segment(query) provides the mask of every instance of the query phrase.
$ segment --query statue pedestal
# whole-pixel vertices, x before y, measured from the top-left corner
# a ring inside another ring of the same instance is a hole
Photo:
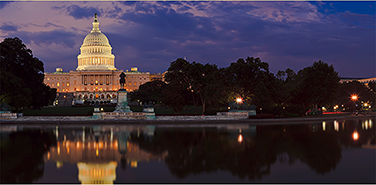
[[[128,107],[127,91],[124,89],[120,89],[117,94],[117,106],[115,107],[115,111],[113,112],[133,112],[130,109],[129,105]]]

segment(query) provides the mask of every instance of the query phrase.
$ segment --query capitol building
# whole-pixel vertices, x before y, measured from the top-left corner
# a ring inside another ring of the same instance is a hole
[[[80,49],[80,53],[77,58],[78,60],[78,65],[76,69],[65,73],[62,68],[56,68],[56,71],[51,73],[45,73],[44,83],[52,88],[57,88],[57,105],[67,105],[78,104],[91,103],[97,103],[101,104],[110,103],[117,103],[117,92],[119,88],[119,76],[123,71],[126,75],[126,83],[124,88],[129,92],[136,90],[141,85],[152,80],[162,80],[162,74],[151,74],[148,72],[139,72],[137,67],[132,67],[130,71],[126,70],[127,71],[120,70],[115,67],[115,57],[112,53],[112,48],[106,35],[101,32],[99,28],[99,23],[97,19],[97,14],[92,24],[93,27],[90,33],[85,37]]]

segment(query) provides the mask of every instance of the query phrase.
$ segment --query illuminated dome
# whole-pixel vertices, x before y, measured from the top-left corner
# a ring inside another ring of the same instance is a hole
[[[107,38],[99,29],[99,23],[97,20],[97,14],[95,14],[95,19],[93,23],[93,28],[90,33],[86,36],[80,49],[82,53],[78,57],[78,66],[76,70],[117,70],[114,65],[114,60],[115,56],[112,53],[112,48]]]

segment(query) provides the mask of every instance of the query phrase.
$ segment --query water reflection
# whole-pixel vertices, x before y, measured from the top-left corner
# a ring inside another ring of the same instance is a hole
[[[61,169],[68,163],[77,166],[78,171],[71,175],[84,184],[89,183],[94,184],[103,183],[110,184],[116,182],[125,183],[117,180],[117,176],[121,176],[130,168],[137,168],[142,173],[146,173],[147,165],[153,161],[162,161],[161,165],[166,165],[173,176],[177,177],[182,181],[192,174],[210,174],[211,172],[226,171],[240,179],[246,179],[250,182],[263,179],[263,177],[270,176],[274,166],[280,164],[284,164],[292,166],[298,161],[305,164],[317,174],[327,175],[336,170],[341,162],[343,151],[347,148],[370,148],[375,149],[375,136],[374,119],[367,119],[363,120],[343,120],[329,121],[306,124],[264,125],[253,126],[247,125],[231,125],[199,127],[129,126],[60,127],[54,126],[38,128],[7,126],[1,126],[1,183],[27,183],[38,182],[45,172],[45,162],[54,163],[55,169]],[[357,169],[352,166],[343,166],[349,169]],[[170,182],[168,178],[162,182]],[[373,159],[361,159],[373,161]]]
[[[132,142],[131,136],[136,134],[135,138],[140,137],[140,133],[145,133],[143,139],[153,139],[155,126],[119,126],[115,127],[103,126],[79,128],[56,127],[53,131],[56,137],[56,147],[51,147],[49,152],[44,157],[45,161],[52,161],[56,162],[56,167],[60,168],[67,162],[77,164],[79,174],[78,176],[81,183],[88,184],[112,184],[115,179],[116,181],[116,168],[119,161],[121,164],[121,168],[125,169],[128,164],[133,168],[137,168],[138,161],[163,160],[167,153],[156,154],[140,149],[138,142]]]

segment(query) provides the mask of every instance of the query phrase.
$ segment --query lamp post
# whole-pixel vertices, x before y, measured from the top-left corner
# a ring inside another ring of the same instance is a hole
[[[358,96],[354,94],[352,96],[351,94],[351,99],[354,103],[354,112],[356,108],[356,104],[355,106],[357,99],[358,101]]]

